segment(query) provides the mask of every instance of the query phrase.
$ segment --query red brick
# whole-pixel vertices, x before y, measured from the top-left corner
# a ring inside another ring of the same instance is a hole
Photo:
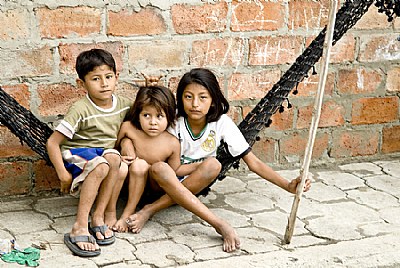
[[[226,39],[218,39],[204,40],[194,41],[192,45],[192,52],[190,55],[190,61],[191,65],[198,66],[212,65],[219,66],[225,66],[230,65],[237,66],[244,63],[245,58],[243,54],[245,46],[243,39],[239,38],[228,38]]]
[[[264,36],[251,38],[249,41],[249,65],[270,65],[292,63],[302,53],[303,45],[302,41],[302,37],[296,36]]]
[[[332,48],[330,54],[330,63],[338,63],[353,62],[355,61],[356,53],[356,38],[351,34],[345,34]]]
[[[399,34],[394,34],[374,35],[370,34],[361,38],[360,50],[359,55],[359,61],[362,62],[390,61],[395,60],[400,60],[400,53],[398,53],[400,49],[400,43],[397,39]]]
[[[364,124],[374,124],[391,122],[395,121],[399,119],[398,112],[399,106],[398,101],[398,97],[378,97],[376,98],[365,98],[359,99],[354,101],[352,105],[352,118],[351,122],[355,125]]]
[[[392,25],[387,20],[388,17],[383,13],[378,13],[378,9],[375,5],[371,5],[367,12],[366,12],[356,24],[353,29],[371,30],[369,29],[387,29]]]
[[[59,7],[59,8],[52,10],[48,8],[38,8],[36,11],[40,33],[42,38],[60,38],[71,37],[75,35],[81,36],[87,36],[100,33],[101,27],[101,10],[88,7]]]
[[[229,80],[228,85],[228,96],[229,100],[255,99],[259,99],[263,98],[266,94],[279,79],[281,75],[280,70],[276,69],[272,69],[270,70],[264,70],[256,72],[249,73],[234,73]]]
[[[167,83],[167,87],[172,90],[173,93],[176,94],[177,89],[181,76],[179,77],[174,77],[176,76],[169,78],[168,82]]]
[[[305,150],[307,145],[309,132],[303,132],[301,133],[294,133],[285,137],[280,140],[280,162],[292,162],[287,159],[293,158],[297,161],[302,162],[305,154]],[[313,159],[317,159],[322,157],[327,150],[328,146],[328,134],[324,133],[317,133],[314,143],[312,157]]]
[[[154,35],[163,33],[166,31],[167,27],[163,18],[156,9],[152,8],[146,8],[139,11],[140,12],[135,12],[130,9],[130,10],[123,9],[123,10],[117,12],[111,11],[108,12],[108,27],[107,34],[114,36],[121,36],[144,35]]]
[[[283,3],[276,3],[264,1],[257,2],[249,1],[243,1],[234,0],[232,3],[232,9],[231,30],[239,32],[244,31],[254,31],[258,30],[269,31],[277,30],[284,27],[285,12],[285,8]]]
[[[2,89],[8,94],[16,100],[20,105],[29,110],[30,110],[30,101],[31,95],[29,91],[28,86],[24,84],[19,84],[15,85],[6,85],[2,86]]]
[[[323,127],[338,126],[343,125],[345,121],[344,119],[345,113],[345,108],[337,103],[333,101],[328,101],[322,104],[320,117],[318,127],[323,128]],[[299,107],[298,112],[298,117],[296,125],[296,128],[300,129],[305,128],[310,128],[311,124],[312,116],[314,105],[310,105],[312,106]]]
[[[336,42],[334,46],[332,46],[330,53],[330,63],[344,63],[353,62],[355,61],[356,53],[356,40],[355,36],[350,33],[346,33],[338,42]],[[309,36],[306,40],[306,45],[309,46],[316,36]],[[316,64],[317,70],[318,72],[320,67],[320,66]],[[319,63],[321,62],[320,60]]]
[[[177,68],[185,65],[187,60],[185,56],[186,52],[186,43],[179,41],[164,41],[162,42],[153,41],[149,42],[139,43],[137,42],[133,43],[128,46],[128,50],[129,66],[130,70],[138,70],[153,69],[159,71],[159,69],[164,69]]]
[[[0,126],[0,158],[16,157],[21,156],[32,156],[36,155],[31,149],[31,148],[24,143],[22,145],[19,138],[15,136],[12,132],[5,127],[4,126]]]
[[[239,106],[235,106],[231,105],[229,110],[227,114],[237,125],[241,122],[243,118],[242,115],[242,108]]]
[[[242,109],[242,117],[244,118],[254,109],[255,105],[251,105],[253,106],[243,106]]]
[[[376,92],[383,80],[382,74],[377,70],[370,70],[366,69],[359,67],[361,68],[349,69],[345,69],[339,70],[338,74],[338,78],[337,89],[340,94],[359,94],[372,93]]]
[[[35,190],[36,192],[41,191],[47,191],[60,188],[60,182],[57,176],[57,174],[55,170],[52,166],[47,165],[45,161],[41,160],[34,162],[33,166],[33,170],[35,177]]]
[[[383,127],[382,144],[382,153],[389,153],[400,152],[400,126],[393,126],[389,127]]]
[[[318,73],[314,75],[310,72],[308,77],[305,77],[302,82],[299,83],[297,87],[297,93],[295,96],[294,94],[290,95],[290,98],[311,97],[315,97],[317,94],[319,83],[319,81],[320,77]],[[335,73],[329,73],[327,76],[326,82],[325,83],[324,96],[331,96],[333,92],[334,89]],[[295,91],[295,87],[291,92]]]
[[[303,28],[307,30],[324,27],[327,23],[329,10],[329,2],[326,0],[319,1],[301,0],[293,0],[289,2],[289,9],[288,24],[288,28],[292,30],[293,29]]]
[[[37,90],[39,98],[41,99],[41,103],[39,107],[39,111],[40,115],[44,116],[55,115],[64,115],[72,104],[85,95],[86,91],[82,88],[77,88],[70,84],[62,83],[64,84],[39,85]]]
[[[102,43],[78,44],[59,44],[60,64],[60,72],[67,74],[76,74],[75,67],[77,57],[81,52],[95,48],[105,49],[110,52],[113,56],[115,60],[116,64],[117,72],[121,72],[123,68],[123,59],[122,61],[124,51],[124,47],[122,42],[106,42]]]
[[[329,58],[329,63],[341,63],[354,62],[356,55],[356,39],[353,34],[349,33],[346,33],[343,37],[339,39],[339,40],[332,48],[329,55],[330,59]],[[316,36],[311,36],[307,38],[306,42],[307,46],[309,46]],[[318,73],[319,71],[320,65],[316,65],[317,69]],[[321,63],[321,61],[318,62]]]
[[[2,49],[2,63],[0,66],[0,71],[3,79],[8,78],[14,78],[22,76],[29,77],[51,75],[53,72],[53,57],[52,52],[50,47],[45,46],[38,48],[21,48],[16,50]]]
[[[0,196],[8,195],[12,195],[27,194],[31,189],[31,164],[27,162],[20,161],[11,163],[10,162],[0,163]]]
[[[399,92],[400,90],[400,67],[395,67],[391,69],[387,72],[386,90],[390,92]]]
[[[222,2],[214,4],[205,4],[196,6],[194,5],[176,4],[171,7],[171,14],[173,26],[175,30],[178,34],[203,33],[220,32],[224,31],[226,27],[228,7],[226,2]]]
[[[284,112],[280,113],[279,111],[275,113],[275,114],[271,116],[272,124],[268,127],[272,130],[277,130],[279,131],[291,129],[293,128],[294,112],[293,108],[290,109],[286,108],[286,104]]]
[[[334,158],[342,158],[358,156],[362,156],[373,155],[378,152],[378,147],[379,135],[376,130],[355,130],[345,131],[339,130],[332,133],[332,145],[331,149],[330,156]]]
[[[29,12],[25,9],[14,9],[0,12],[0,24],[6,27],[0,27],[0,40],[6,41],[21,40],[25,40],[30,38],[31,27],[30,25],[32,17]]]
[[[260,138],[260,140],[255,142],[252,147],[253,152],[259,159],[265,163],[272,163],[276,162],[275,155],[275,151],[276,141],[272,139],[270,139]]]
[[[116,94],[123,96],[133,101],[135,100],[137,92],[139,89],[139,87],[137,85],[128,83],[123,83],[119,82],[117,86],[117,89]]]

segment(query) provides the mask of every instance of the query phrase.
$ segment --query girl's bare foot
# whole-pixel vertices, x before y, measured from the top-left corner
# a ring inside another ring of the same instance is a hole
[[[222,235],[223,239],[223,250],[226,252],[232,252],[240,248],[240,240],[236,232],[228,223],[224,222],[222,222],[220,226],[216,230],[218,233]]]
[[[145,208],[143,208],[143,209],[136,213],[128,217],[127,223],[129,227],[129,231],[130,230],[134,233],[139,233],[142,229],[151,216],[151,213],[145,210]]]
[[[127,219],[120,218],[114,225],[113,228],[114,231],[121,232],[127,232],[128,230],[128,226]]]

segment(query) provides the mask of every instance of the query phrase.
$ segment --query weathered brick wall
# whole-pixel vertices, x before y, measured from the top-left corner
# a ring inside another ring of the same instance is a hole
[[[156,0],[133,1],[123,0],[103,0],[62,1],[22,0],[18,1],[0,0],[0,84],[10,94],[42,120],[52,125],[65,113],[70,104],[82,96],[83,91],[77,88],[74,67],[75,59],[79,52],[94,47],[106,48],[115,56],[120,74],[118,93],[133,98],[137,89],[136,81],[142,79],[141,72],[151,75],[163,75],[163,83],[174,90],[181,75],[192,67],[203,66],[210,68],[218,75],[224,92],[232,104],[230,115],[238,122],[254,107],[318,33],[327,22],[328,0],[315,1],[309,0],[238,0],[234,1]],[[377,159],[390,156],[398,156],[400,151],[400,124],[399,120],[400,62],[400,18],[391,23],[373,5],[365,16],[333,48],[320,125],[315,144],[313,165],[361,159]],[[298,86],[299,94],[289,96],[293,107],[273,116],[273,125],[260,133],[261,140],[254,145],[254,151],[264,161],[274,165],[289,166],[298,165],[303,158],[319,76],[311,75]],[[58,187],[55,171],[47,165],[27,146],[22,144],[4,126],[0,126],[0,195],[9,195],[33,193]]]

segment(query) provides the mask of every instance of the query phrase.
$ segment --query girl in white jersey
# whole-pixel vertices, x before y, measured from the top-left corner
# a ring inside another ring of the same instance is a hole
[[[301,179],[297,178],[289,182],[256,157],[240,131],[236,125],[226,114],[229,109],[229,103],[223,95],[216,77],[210,70],[202,68],[196,68],[185,74],[179,82],[176,95],[177,101],[178,118],[176,126],[173,133],[181,140],[181,161],[188,163],[196,163],[208,158],[216,156],[218,147],[223,143],[228,152],[235,158],[242,158],[252,172],[280,187],[291,193],[295,193],[297,186]],[[310,190],[310,180],[306,180],[304,191]]]
[[[178,119],[174,129],[169,130],[180,140],[181,148],[181,163],[186,163],[178,170],[185,174],[191,174],[181,183],[194,193],[198,193],[216,179],[221,169],[221,165],[215,157],[217,153],[217,148],[223,143],[229,153],[236,158],[242,158],[251,170],[263,178],[291,193],[295,193],[297,186],[301,181],[299,177],[289,182],[274,171],[253,154],[249,145],[236,125],[226,114],[229,109],[229,103],[223,95],[216,77],[209,69],[197,68],[186,73],[179,82],[176,95],[177,101]],[[132,226],[143,226],[148,219],[157,212],[173,204],[173,200],[166,194],[153,203],[144,206],[142,210],[130,217]],[[231,243],[228,251],[234,251],[240,245]],[[310,180],[306,180],[303,191],[308,191],[310,187]]]

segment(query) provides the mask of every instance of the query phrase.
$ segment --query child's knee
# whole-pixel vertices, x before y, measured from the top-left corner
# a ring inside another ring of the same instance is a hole
[[[222,168],[222,167],[221,163],[215,158],[214,157],[206,159],[203,163],[203,167],[210,173],[217,175],[219,174]]]
[[[109,169],[110,169],[108,164],[104,163],[100,163],[102,164],[97,165],[95,169],[91,172],[97,177],[95,178],[99,178],[103,179],[108,175]]]
[[[154,163],[150,168],[150,173],[151,175],[155,180],[164,179],[164,180],[170,178],[173,174],[173,178],[176,178],[175,173],[172,169],[167,163],[163,162],[157,162],[159,163]],[[172,170],[172,174],[171,172]]]
[[[136,159],[129,167],[129,173],[137,175],[141,175],[141,176],[148,172],[150,166],[145,160],[141,159]]]
[[[106,159],[110,166],[110,168],[115,168],[120,167],[121,163],[121,156],[117,154],[113,153],[109,153],[105,155],[104,156],[105,160]]]

